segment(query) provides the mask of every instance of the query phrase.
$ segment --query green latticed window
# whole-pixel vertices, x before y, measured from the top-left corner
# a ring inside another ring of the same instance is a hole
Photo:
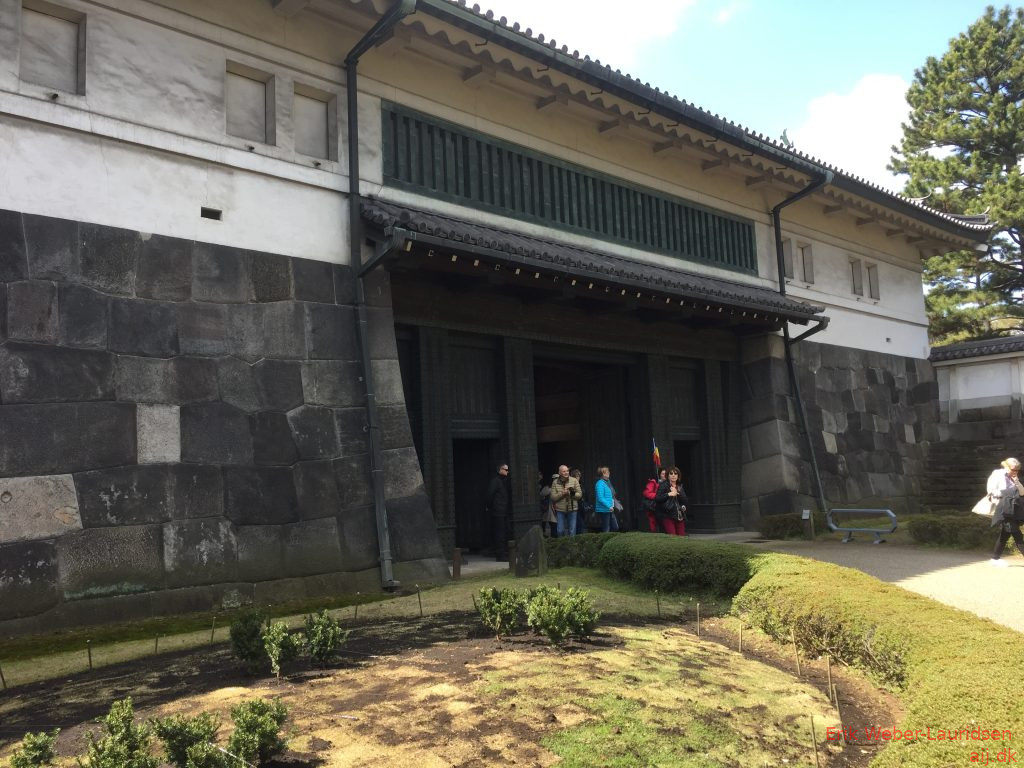
[[[385,104],[382,111],[384,179],[391,185],[508,216],[717,267],[753,274],[758,271],[752,222],[697,206],[675,197],[651,190],[392,104]]]

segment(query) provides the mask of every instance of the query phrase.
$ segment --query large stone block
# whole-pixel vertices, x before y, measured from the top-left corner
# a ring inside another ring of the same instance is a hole
[[[796,463],[786,457],[779,455],[774,455],[744,465],[741,480],[741,494],[743,498],[747,498],[764,495],[780,489],[795,490],[799,488],[799,474]]]
[[[334,264],[332,268],[335,298],[335,302],[340,305],[351,305],[355,303],[355,277],[352,268],[347,265],[340,265]],[[388,288],[388,306],[390,306],[390,291]],[[382,272],[385,270],[375,270],[375,272]]]
[[[398,359],[397,343],[395,333],[393,313],[391,308],[384,308],[370,307],[366,309],[367,317],[368,343],[370,354],[370,358],[374,360],[389,359]]]
[[[167,587],[177,587],[228,582],[237,579],[237,553],[235,535],[231,524],[223,520],[202,519],[170,522],[163,526],[163,553]]]
[[[268,411],[253,414],[249,417],[252,436],[254,462],[258,465],[284,465],[289,466],[299,459],[299,452],[294,441],[288,417],[284,413]]]
[[[302,404],[303,398],[301,364],[297,362],[264,359],[258,362],[252,368],[258,395],[260,407],[267,410],[288,411]]]
[[[404,561],[443,556],[437,535],[435,522],[432,514],[429,500],[425,493],[421,492],[402,498],[390,499],[387,503],[388,524],[395,558]]]
[[[53,279],[65,281],[76,282],[80,279],[81,270],[79,256],[79,225],[76,221],[29,214],[23,214],[23,219],[28,255],[29,276],[38,279]]]
[[[278,524],[297,521],[298,517],[298,507],[294,482],[291,469],[271,467],[259,468],[240,468],[226,467],[224,471],[225,495],[225,515],[238,525],[267,524]]]
[[[236,527],[236,537],[238,570],[237,575],[240,580],[257,582],[279,577],[286,572],[284,560],[282,526],[278,525],[243,525]]]
[[[309,359],[358,360],[360,355],[357,340],[355,322],[355,312],[351,307],[322,304],[304,304],[306,319],[307,347]]]
[[[331,517],[314,520],[307,520],[283,526],[283,549],[286,573],[292,576],[302,576],[336,571],[342,568],[341,553],[337,520]]]
[[[231,247],[197,242],[194,246],[192,257],[193,267],[192,290],[192,298],[197,301],[221,303],[245,303],[253,299],[251,282],[249,272],[251,258],[247,251]]]
[[[162,589],[164,582],[161,525],[144,526],[116,526],[84,530],[64,535],[57,543],[57,554],[59,565],[60,587],[66,600],[123,595]]]
[[[108,343],[109,307],[109,299],[104,295],[85,287],[69,284],[62,284],[59,289],[59,342],[64,346],[105,349]]]
[[[34,280],[10,283],[7,288],[7,335],[9,339],[46,344],[54,343],[57,339],[59,330],[59,320],[56,284],[50,282]]]
[[[140,403],[184,404],[217,400],[219,394],[216,361],[204,358],[178,357],[167,359],[136,357],[123,355],[118,357],[115,379],[115,387],[118,400]]]
[[[373,506],[363,506],[347,510],[338,516],[340,549],[345,570],[352,571],[374,568],[379,564],[380,556],[375,513]]]
[[[217,304],[207,304],[191,302],[177,305],[179,340],[180,349],[183,354],[212,355],[227,355],[227,307]]]
[[[50,541],[33,541],[0,545],[0,621],[41,613],[55,606],[59,601],[57,557],[55,545]]]
[[[177,311],[174,305],[142,300],[115,299],[111,301],[110,315],[109,348],[113,351],[134,355],[165,357],[177,355],[180,351],[177,322]]]
[[[412,433],[406,409],[404,405],[380,406],[377,412],[381,433],[382,449],[404,448],[413,445]]]
[[[26,279],[29,275],[25,235],[20,212],[5,210],[0,210],[0,283],[4,283]],[[333,301],[333,285],[329,272],[327,278],[331,293],[331,301]]]
[[[182,460],[189,463],[237,465],[251,464],[253,459],[252,441],[247,413],[224,403],[217,402],[185,405],[181,407]]]
[[[87,528],[121,525],[140,525],[166,522],[171,519],[173,506],[170,470],[167,465],[153,465],[100,470],[75,474],[75,482],[79,500],[82,525]]]
[[[369,432],[368,417],[366,408],[347,408],[343,409],[335,409],[335,418],[342,457],[363,454],[369,452]],[[399,447],[389,445],[385,437],[383,447]],[[378,409],[379,415],[384,409]]]
[[[300,519],[315,519],[337,514],[341,507],[333,463],[329,461],[309,461],[296,463],[293,468]]]
[[[371,504],[373,500],[373,494],[370,482],[369,455],[343,457],[333,462],[338,489],[341,509],[350,509]]]
[[[371,360],[371,367],[373,374],[373,385],[377,403],[381,406],[388,405],[404,405],[404,391],[399,362],[395,360]]]
[[[301,301],[327,303],[333,303],[335,299],[332,269],[332,264],[325,262],[296,258],[292,258],[291,263],[295,299]]]
[[[422,488],[423,483],[416,450],[412,447],[382,451],[382,458],[385,489],[385,498],[390,499],[406,497],[419,492]]]
[[[70,475],[52,475],[40,477],[0,478],[0,544],[23,541],[53,538],[82,528],[74,482]]]
[[[137,432],[138,460],[139,464],[172,463],[180,462],[181,454],[180,410],[178,406],[168,405],[139,405],[137,412]]]
[[[744,397],[749,398],[765,396],[771,394],[786,394],[790,391],[788,375],[784,361],[774,358],[763,358],[755,362],[743,366]]]
[[[362,379],[361,364],[354,362],[322,361],[313,361],[302,365],[303,389],[306,403],[320,405],[340,407],[361,406],[365,404],[365,385]]]
[[[81,279],[84,284],[106,293],[121,296],[134,296],[136,271],[142,240],[137,231],[81,222],[79,226]]]
[[[367,306],[387,308],[392,307],[392,297],[389,272],[384,269],[375,269],[364,278],[364,293]],[[343,266],[338,270],[346,270],[351,274],[351,267]],[[336,278],[336,293],[340,297],[339,285]],[[353,303],[355,302],[342,302],[339,297],[338,303]]]
[[[136,410],[133,404],[111,403],[75,403],[68,404],[6,405],[0,407],[0,476],[21,476],[45,474],[58,474],[136,463]]]
[[[220,398],[225,402],[247,412],[253,412],[260,409],[260,401],[252,366],[247,362],[234,358],[224,358],[217,361]]]
[[[138,258],[138,269],[136,281],[136,295],[141,298],[175,302],[188,301],[191,296],[192,276],[192,241],[159,235],[150,235],[143,238]]]
[[[113,356],[107,352],[18,344],[12,342],[0,349],[0,398],[4,403],[63,402],[114,400]]]
[[[291,269],[288,257],[281,255],[257,252],[250,252],[250,276],[252,283],[252,294],[255,301],[260,302],[273,302],[291,299],[293,295]]]
[[[175,464],[170,467],[170,476],[173,519],[194,519],[208,517],[221,517],[224,513],[224,489],[222,473],[219,467],[211,466]]]
[[[268,304],[233,305],[228,308],[227,346],[230,353],[247,360],[254,361],[264,358],[289,359],[304,359],[306,355],[304,313],[296,302],[277,302]]]
[[[289,412],[287,416],[295,443],[298,449],[299,457],[304,460],[332,458],[340,456],[340,446],[333,411],[329,408],[305,405]]]

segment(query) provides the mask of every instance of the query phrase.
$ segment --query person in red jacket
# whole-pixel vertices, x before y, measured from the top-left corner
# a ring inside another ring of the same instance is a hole
[[[678,468],[673,466],[667,470],[667,479],[659,483],[655,501],[655,515],[665,533],[672,535],[685,536],[685,517],[687,497],[681,482],[681,474]]]
[[[647,480],[644,491],[642,493],[643,500],[642,507],[646,514],[650,532],[658,532],[658,525],[655,513],[655,500],[659,483],[665,480],[667,476],[667,469],[660,469],[657,478],[651,478]]]

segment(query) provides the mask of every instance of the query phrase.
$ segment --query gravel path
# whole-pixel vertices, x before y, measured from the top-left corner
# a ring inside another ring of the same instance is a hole
[[[1024,633],[1024,558],[1018,555],[1003,558],[1009,566],[1000,569],[989,564],[989,552],[975,551],[971,552],[870,543],[870,536],[846,544],[836,541],[775,541],[753,544],[768,550],[789,553],[858,569],[882,580],[932,598],[945,604],[971,612]]]

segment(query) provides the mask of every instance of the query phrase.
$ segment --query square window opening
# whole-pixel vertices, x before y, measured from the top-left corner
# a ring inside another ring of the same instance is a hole
[[[863,269],[861,259],[852,259],[849,261],[851,274],[851,290],[854,295],[863,296],[864,292],[863,279]]]
[[[228,61],[225,75],[225,96],[226,134],[264,144],[272,145],[276,144],[275,119],[275,80],[273,76],[244,65]]]
[[[22,3],[19,66],[19,77],[22,81],[66,93],[83,95],[85,91],[85,70],[86,18],[84,14],[39,0],[26,0]]]

